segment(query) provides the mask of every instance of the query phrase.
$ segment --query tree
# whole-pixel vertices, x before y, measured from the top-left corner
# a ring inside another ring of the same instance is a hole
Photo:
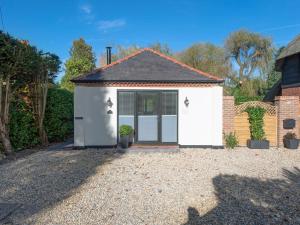
[[[139,46],[135,45],[133,45],[126,47],[119,45],[116,48],[116,49],[115,53],[112,53],[111,58],[112,56],[112,60],[111,61],[113,62],[123,58],[140,50],[141,48]],[[101,54],[99,62],[100,67],[105,66],[107,64],[106,59],[106,52]]]
[[[61,81],[61,87],[70,91],[74,91],[74,85],[70,80],[82,74],[87,73],[91,71],[95,68],[95,57],[91,46],[87,45],[83,38],[78,39],[80,40],[75,40],[70,50],[70,57],[65,64],[65,74],[63,77]]]
[[[225,47],[228,57],[233,60],[233,64],[234,62],[239,67],[238,72],[238,77],[232,77],[237,83],[242,82],[246,79],[250,79],[254,72],[257,68],[259,70],[266,66],[272,58],[273,50],[272,43],[270,39],[262,36],[256,33],[249,32],[245,30],[240,30],[230,34],[225,43]]]
[[[281,77],[281,73],[277,71],[276,71],[275,67],[276,59],[280,54],[284,48],[285,47],[282,47],[278,49],[274,55],[273,59],[271,61],[267,66],[265,71],[267,83],[267,89],[269,89],[273,87],[273,85],[279,81]]]
[[[239,85],[231,88],[231,90],[230,94],[234,95],[236,99],[237,98],[244,98],[246,97],[250,99],[253,99],[253,97],[259,96],[262,98],[264,94],[266,87],[266,81],[261,79],[262,78],[251,78],[253,79],[248,79],[243,82],[243,85]]]
[[[44,53],[33,46],[29,45],[27,41],[20,41],[7,34],[0,32],[0,103],[0,134],[5,153],[8,155],[13,155],[13,149],[10,140],[10,131],[9,131],[11,115],[9,114],[10,110],[11,101],[17,102],[21,99],[26,104],[26,108],[30,108],[33,112],[33,116],[39,130],[42,141],[47,139],[46,133],[44,132],[43,121],[45,110],[48,85],[48,81],[52,82],[59,69],[60,62],[58,57],[56,55],[48,53]]]
[[[156,43],[150,44],[149,47],[150,48],[154,50],[162,53],[166,55],[171,56],[173,55],[172,51],[168,45],[166,44],[162,44],[158,42]]]
[[[14,38],[7,34],[0,32],[0,65],[1,63],[0,72],[0,131],[1,141],[4,148],[4,152],[8,155],[13,155],[13,150],[9,136],[9,118],[10,104],[12,101],[13,93],[15,89],[14,88],[18,82],[18,80],[23,80],[18,78],[23,72],[24,65],[26,65],[24,56],[25,52],[25,47],[26,43],[20,41]]]
[[[202,71],[213,74],[220,77],[225,78],[233,73],[230,62],[226,59],[225,50],[224,48],[216,46],[212,44],[208,43],[201,43],[199,44],[195,44],[178,54],[178,59],[184,63]]]
[[[49,81],[52,81],[59,70],[61,61],[60,63],[59,57],[53,54],[49,53],[44,53],[40,51],[35,53],[37,58],[36,63],[37,66],[35,71],[33,71],[32,81],[29,86],[29,90],[32,104],[33,114],[38,128],[40,140],[43,145],[47,145],[48,141],[47,134],[44,127],[44,121],[47,98],[48,91]]]
[[[132,54],[142,49],[140,46],[134,44],[127,47],[126,47],[119,45],[116,47],[116,51],[113,55],[112,53],[112,62],[126,57],[127,56]],[[172,56],[172,52],[168,45],[166,44],[162,44],[158,42],[157,43],[151,44],[150,43],[149,48],[162,53],[166,55]],[[106,59],[106,53],[102,53],[104,54],[101,54],[99,64],[100,66],[104,66],[107,64]]]
[[[26,63],[22,66],[22,70],[19,73],[19,77],[17,80],[19,84],[19,92],[23,92],[24,96],[28,97],[27,103],[30,105],[38,131],[39,136],[40,140],[43,145],[48,145],[48,140],[47,135],[45,131],[44,124],[44,120],[47,97],[49,82],[53,83],[56,75],[59,71],[60,66],[61,62],[60,63],[59,57],[54,54],[49,53],[45,53],[32,46],[27,43],[24,48],[25,48],[24,54],[23,56]]]

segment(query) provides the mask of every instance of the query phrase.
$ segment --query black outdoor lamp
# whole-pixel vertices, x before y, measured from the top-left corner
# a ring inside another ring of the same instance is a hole
[[[184,103],[186,106],[187,108],[189,104],[189,101],[187,97],[186,97],[184,101]]]
[[[109,106],[110,108],[114,105],[113,104],[110,97],[109,98],[107,101],[108,108]]]

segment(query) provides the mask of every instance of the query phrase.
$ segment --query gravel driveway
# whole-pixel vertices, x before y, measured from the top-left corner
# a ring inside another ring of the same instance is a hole
[[[107,224],[115,225],[134,224],[182,224],[186,225],[195,224],[300,224],[300,151],[276,150],[253,150],[241,149],[235,150],[185,149],[178,153],[135,153],[127,154],[113,153],[107,150],[84,150],[42,151],[10,163],[0,166],[0,206],[10,210],[7,214],[3,213],[0,223],[13,224]]]

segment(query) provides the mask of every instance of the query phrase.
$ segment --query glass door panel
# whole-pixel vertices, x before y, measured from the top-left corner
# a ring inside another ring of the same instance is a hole
[[[159,117],[158,112],[158,106],[159,94],[156,92],[138,92],[137,95],[137,100],[138,106],[137,104],[138,134],[138,141],[145,142],[157,142],[158,140],[158,121]]]
[[[122,91],[118,93],[118,132],[119,136],[120,127],[123,125],[130,125],[134,130],[135,126],[135,94],[134,92],[130,92]],[[136,142],[135,138],[132,138],[134,139],[130,141]],[[120,137],[121,136],[117,137],[120,138]]]
[[[119,113],[118,112],[119,127],[122,125],[128,125],[132,126],[133,129],[134,127],[134,113],[135,105],[134,103],[135,99],[134,92],[120,92],[119,95],[118,99],[118,103]]]
[[[177,142],[177,101],[178,103],[177,96],[177,92],[173,92],[169,91],[167,92],[162,92],[161,97],[161,141],[164,142]]]

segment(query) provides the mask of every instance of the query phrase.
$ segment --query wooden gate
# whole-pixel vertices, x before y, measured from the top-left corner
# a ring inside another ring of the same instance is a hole
[[[256,101],[251,101],[235,106],[234,128],[235,132],[235,133],[239,141],[239,145],[242,146],[246,146],[247,144],[247,140],[250,139],[250,130],[249,128],[248,113],[244,111],[249,107],[259,107],[263,108],[267,111],[266,112],[264,116],[264,130],[266,135],[266,139],[270,141],[270,146],[277,146],[277,113],[276,106],[267,103]]]

